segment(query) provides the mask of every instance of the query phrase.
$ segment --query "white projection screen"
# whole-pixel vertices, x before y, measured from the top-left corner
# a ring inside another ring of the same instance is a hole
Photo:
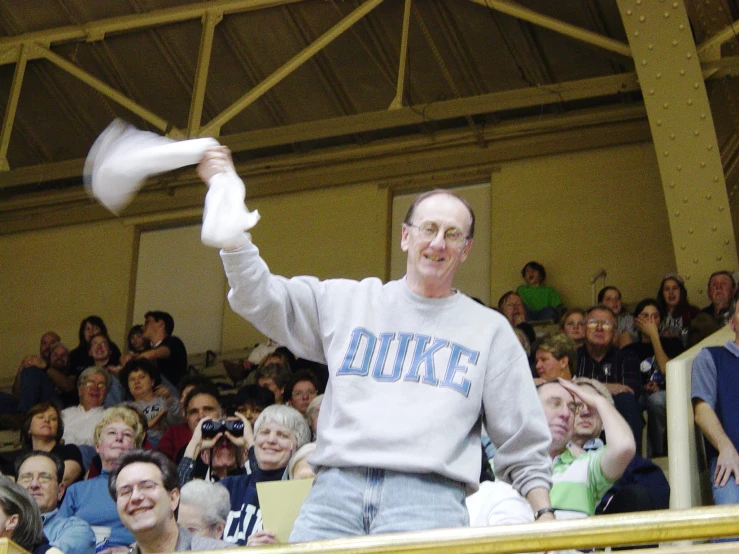
[[[133,318],[133,324],[142,324],[146,312],[150,310],[160,310],[168,312],[173,316],[175,323],[174,334],[183,340],[189,355],[212,350],[220,353],[226,281],[221,262],[217,249],[204,246],[200,241],[200,224],[142,232],[140,238]]]

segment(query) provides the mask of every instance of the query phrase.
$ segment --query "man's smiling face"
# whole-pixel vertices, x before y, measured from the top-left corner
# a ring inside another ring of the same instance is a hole
[[[120,472],[116,480],[117,499],[116,503],[119,516],[123,524],[134,534],[159,529],[164,529],[166,524],[170,519],[174,519],[174,512],[179,502],[179,489],[167,491],[162,482],[162,474],[158,467],[152,463],[140,462],[134,462],[124,467]]]
[[[425,199],[416,206],[410,225],[404,224],[402,228],[401,248],[407,255],[407,282],[410,289],[415,293],[430,297],[442,297],[452,294],[452,282],[458,266],[467,258],[472,241],[467,239],[471,224],[471,214],[462,201],[448,194],[439,193]],[[446,238],[454,230],[460,231],[465,238],[461,244],[454,244]],[[427,224],[434,224],[439,232],[432,238],[427,238],[421,230]]]

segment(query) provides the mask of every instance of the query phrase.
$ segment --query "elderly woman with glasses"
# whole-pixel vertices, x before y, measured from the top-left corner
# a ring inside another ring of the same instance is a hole
[[[129,408],[121,406],[107,409],[94,429],[94,441],[102,462],[102,472],[99,476],[76,484],[69,488],[60,509],[60,515],[64,517],[76,516],[95,526],[111,527],[109,543],[112,552],[128,552],[129,545],[134,542],[134,538],[119,519],[115,503],[108,492],[108,477],[115,468],[120,457],[127,451],[141,447],[144,437],[144,429],[137,415]]]
[[[205,438],[203,432],[203,424],[211,418],[203,418],[195,429],[192,438],[179,465],[180,481],[182,485],[191,480],[195,465],[194,461],[203,449],[212,448],[224,436],[243,450],[244,456],[251,442],[253,442],[257,465],[257,469],[247,475],[229,476],[218,482],[229,490],[231,501],[231,516],[223,535],[223,540],[240,545],[250,545],[274,543],[274,533],[261,530],[261,516],[256,486],[258,482],[279,480],[283,478],[290,459],[299,448],[310,441],[311,433],[303,415],[292,407],[276,404],[265,408],[255,423],[253,434],[246,418],[237,414],[244,426],[243,436],[227,431],[221,431],[211,438]]]

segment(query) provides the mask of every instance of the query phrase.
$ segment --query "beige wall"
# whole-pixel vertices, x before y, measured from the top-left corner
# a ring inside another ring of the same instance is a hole
[[[653,146],[647,143],[516,161],[502,165],[502,170],[492,175],[492,297],[496,302],[502,293],[521,284],[520,270],[527,261],[536,260],[547,269],[547,283],[559,291],[566,305],[586,307],[592,304],[590,278],[601,267],[607,270],[606,283],[619,287],[625,302],[632,305],[644,298],[654,296],[664,273],[675,270],[675,260],[662,188]],[[690,290],[692,301],[698,296]]]
[[[338,277],[358,279],[370,276],[385,278],[387,229],[387,193],[373,185],[361,185],[318,190],[258,199],[247,203],[250,210],[258,209],[262,218],[252,232],[253,239],[273,273],[286,276],[313,275],[321,278]],[[228,308],[224,312],[224,328],[223,347],[225,351],[252,345],[261,337],[250,325]]]
[[[40,335],[49,330],[56,330],[70,349],[76,347],[79,322],[92,313],[101,316],[106,323],[111,337],[119,346],[123,346],[134,240],[134,229],[118,220],[109,222],[10,235],[0,236],[0,255],[2,303],[0,325],[0,383],[5,384],[12,381],[19,362],[28,353],[38,353]]]
[[[599,266],[608,270],[607,282],[621,286],[627,303],[652,295],[663,274],[674,268],[674,257],[653,147],[646,143],[591,151],[501,163],[499,172],[492,173],[492,260],[491,299],[520,283],[519,268],[532,258],[544,264],[550,275],[549,281],[570,305],[587,305],[590,301],[589,278]],[[37,351],[39,335],[50,328],[59,331],[70,347],[75,346],[78,321],[92,313],[103,316],[115,341],[122,347],[126,330],[136,235],[135,227],[119,219],[101,223],[0,236],[0,256],[3,318],[0,324],[0,382],[8,384],[22,355]],[[249,201],[249,209],[259,209],[262,219],[252,233],[272,272],[288,276],[306,274],[321,277],[388,277],[390,191],[371,183],[265,197]],[[224,310],[222,350],[243,348],[260,340],[260,334],[228,308]]]

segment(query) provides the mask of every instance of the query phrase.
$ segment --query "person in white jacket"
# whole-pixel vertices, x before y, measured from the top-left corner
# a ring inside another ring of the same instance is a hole
[[[407,255],[407,276],[384,284],[378,279],[321,281],[312,277],[286,278],[272,275],[245,231],[219,240],[221,254],[231,291],[227,294],[232,308],[264,333],[303,358],[327,364],[330,376],[318,421],[318,444],[311,462],[320,468],[289,541],[296,542],[353,535],[384,533],[469,525],[465,496],[479,486],[481,421],[485,420],[488,433],[498,448],[495,458],[496,473],[530,501],[534,512],[544,519],[552,518],[548,492],[551,485],[550,435],[523,350],[504,316],[479,304],[452,287],[454,275],[469,254],[474,234],[474,213],[464,200],[448,191],[435,190],[419,196],[411,206],[402,226],[401,247]],[[197,170],[205,183],[221,173],[234,171],[228,149],[217,148],[207,151]],[[207,223],[226,224],[227,206],[221,219],[206,196]]]

